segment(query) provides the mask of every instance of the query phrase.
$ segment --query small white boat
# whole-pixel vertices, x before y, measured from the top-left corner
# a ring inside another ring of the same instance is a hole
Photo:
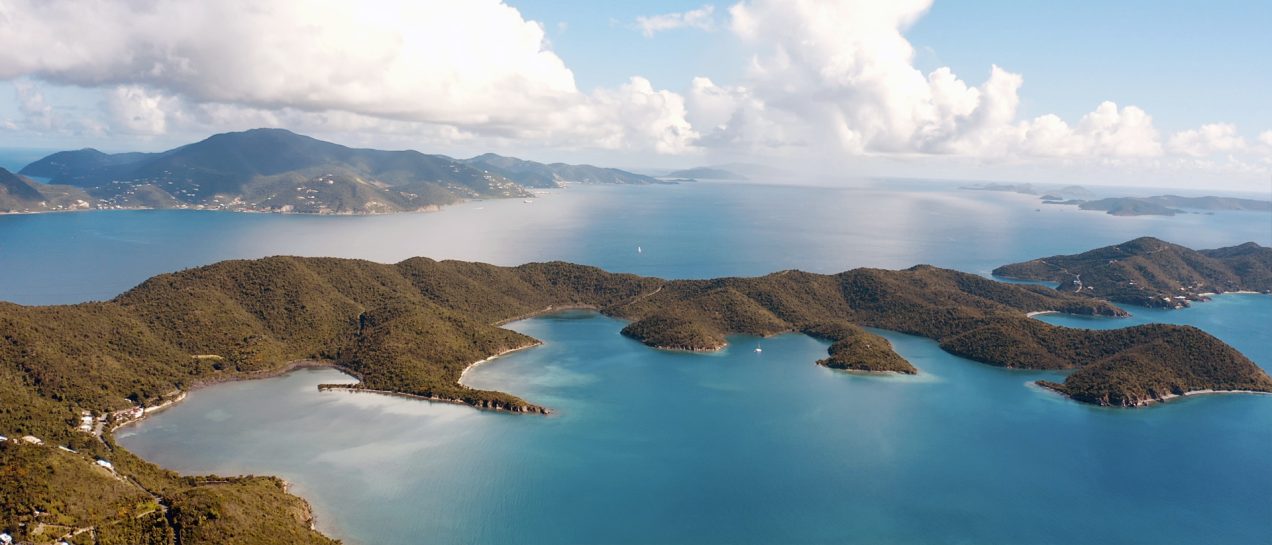
[[[757,346],[754,351],[757,353],[762,353],[762,348],[758,346]]]
[[[641,253],[643,253],[643,250],[640,245],[639,247],[638,245],[637,250],[638,254]]]
[[[533,203],[533,200],[529,199],[525,199],[524,201],[523,199],[523,203],[530,204],[528,203]]]

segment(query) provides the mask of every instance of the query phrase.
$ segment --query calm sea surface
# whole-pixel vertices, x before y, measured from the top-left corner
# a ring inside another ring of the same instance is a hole
[[[1076,252],[1149,235],[1201,249],[1252,241],[1272,245],[1272,214],[1239,212],[1120,218],[1067,206],[1041,205],[1035,196],[979,191],[960,191],[949,185],[892,182],[847,189],[703,183],[673,186],[575,187],[554,191],[528,205],[516,199],[465,203],[437,213],[350,217],[328,217],[181,211],[122,211],[0,216],[0,299],[29,304],[65,303],[112,297],[153,275],[230,258],[252,258],[278,254],[353,257],[392,263],[413,256],[474,260],[510,265],[531,261],[564,260],[600,266],[610,270],[674,278],[756,275],[792,268],[829,274],[860,266],[900,268],[925,263],[985,274],[998,265],[1042,256]]]
[[[1133,411],[1078,405],[1029,384],[1058,374],[997,369],[948,355],[927,340],[882,331],[921,372],[917,377],[860,376],[816,367],[827,344],[796,334],[761,340],[734,336],[730,350],[708,356],[655,351],[618,335],[623,323],[588,313],[569,313],[509,325],[547,343],[473,369],[465,383],[510,392],[558,411],[549,417],[487,413],[460,406],[345,392],[316,392],[315,384],[338,380],[336,370],[305,370],[275,379],[221,385],[196,392],[185,402],[117,435],[124,445],[151,460],[182,472],[280,474],[316,506],[320,529],[354,543],[623,543],[1268,543],[1272,538],[1272,396],[1202,396]],[[928,263],[984,274],[1001,263],[1088,249],[1148,234],[1201,249],[1252,241],[1272,245],[1272,215],[1251,213],[1125,218],[1038,204],[1032,197],[914,184],[839,189],[698,183],[667,187],[569,187],[526,204],[516,200],[466,203],[438,213],[369,217],[310,217],[165,211],[0,216],[0,300],[50,304],[111,297],[153,274],[228,258],[278,254],[350,256],[391,262],[415,255],[510,264],[559,258],[644,274],[681,278],[760,274],[790,268],[830,273],[858,266],[899,267]],[[1055,315],[1039,318],[1073,327],[1120,327],[1150,320],[1193,324],[1225,339],[1267,369],[1272,367],[1272,296],[1227,295],[1183,311],[1133,310],[1134,318],[1096,321]]]

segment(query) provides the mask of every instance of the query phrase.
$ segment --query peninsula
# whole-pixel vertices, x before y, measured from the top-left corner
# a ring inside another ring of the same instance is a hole
[[[1044,384],[1081,402],[1128,407],[1200,390],[1272,391],[1270,377],[1235,349],[1194,327],[1149,325],[1104,331],[1063,328],[1027,318],[1026,313],[1044,311],[1110,316],[1126,315],[1124,310],[1095,297],[1033,285],[1012,285],[965,273],[922,265],[904,270],[861,269],[830,275],[787,270],[760,277],[701,280],[660,280],[561,262],[535,263],[514,267],[414,258],[392,265],[350,259],[274,257],[224,262],[152,278],[110,301],[43,307],[0,303],[0,434],[13,439],[0,441],[0,469],[12,477],[0,481],[0,524],[27,539],[51,541],[91,530],[101,543],[331,543],[312,529],[307,506],[271,477],[183,477],[150,464],[114,444],[110,430],[205,383],[276,375],[303,361],[332,365],[360,378],[359,383],[328,386],[389,392],[520,413],[544,413],[549,409],[507,393],[466,388],[458,380],[471,364],[539,341],[497,326],[506,321],[564,308],[589,308],[630,322],[622,332],[652,347],[710,351],[725,347],[728,334],[771,335],[795,331],[829,340],[828,357],[815,363],[833,368],[870,372],[919,372],[863,325],[932,338],[946,351],[991,365],[1030,369],[1078,369],[1062,384]]]

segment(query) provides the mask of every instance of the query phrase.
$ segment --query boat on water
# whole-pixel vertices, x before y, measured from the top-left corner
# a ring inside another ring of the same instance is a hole
[[[762,348],[758,346],[753,350],[757,353],[762,353]]]
[[[637,246],[637,253],[643,253],[643,248],[642,250],[641,246]]]

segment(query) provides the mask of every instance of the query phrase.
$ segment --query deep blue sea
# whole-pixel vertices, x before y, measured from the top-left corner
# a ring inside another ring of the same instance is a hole
[[[1272,396],[1204,395],[1132,411],[1079,405],[1030,384],[1061,374],[997,369],[951,356],[924,339],[882,331],[921,372],[914,377],[856,375],[815,366],[827,344],[797,334],[765,339],[733,337],[730,349],[709,355],[655,351],[619,335],[622,322],[577,311],[508,325],[547,343],[476,367],[464,379],[470,386],[504,390],[557,410],[551,417],[511,415],[374,394],[316,391],[315,384],[337,380],[333,370],[303,370],[279,378],[214,386],[194,393],[185,402],[117,434],[122,444],[156,463],[185,472],[277,474],[315,506],[321,530],[357,544],[476,543],[576,544],[885,543],[1270,543],[1272,534]],[[1252,213],[1123,218],[1041,204],[1025,195],[962,191],[940,184],[877,182],[848,189],[707,183],[652,187],[568,187],[533,200],[471,202],[436,213],[369,217],[313,217],[166,211],[0,216],[0,300],[46,304],[111,297],[153,274],[228,258],[279,254],[348,256],[391,262],[415,255],[506,263],[559,259],[672,278],[759,274],[791,268],[829,273],[860,266],[899,268],[925,262],[982,274],[1005,262],[1080,251],[1148,234],[1198,248],[1272,241],[1272,215]],[[1266,369],[1272,368],[1272,296],[1228,295],[1180,312],[1136,309],[1128,320],[1093,320],[1051,315],[1038,318],[1073,327],[1121,327],[1150,320],[1194,324],[1231,343]]]

